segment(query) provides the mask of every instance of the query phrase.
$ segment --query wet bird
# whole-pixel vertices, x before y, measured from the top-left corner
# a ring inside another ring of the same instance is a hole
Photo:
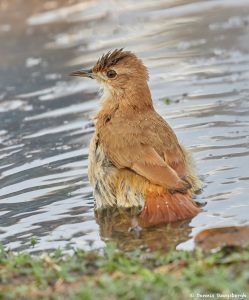
[[[102,86],[104,91],[101,100],[101,106],[95,118],[96,124],[96,129],[90,144],[88,174],[90,182],[93,186],[96,206],[97,210],[113,207],[127,208],[134,207],[142,207],[138,217],[139,225],[149,226],[191,218],[195,216],[200,210],[192,199],[192,195],[201,188],[201,182],[197,176],[191,154],[180,144],[173,130],[169,125],[154,109],[148,82],[148,71],[144,64],[134,53],[119,48],[102,56],[96,63],[92,69],[73,72],[71,75],[96,79]]]

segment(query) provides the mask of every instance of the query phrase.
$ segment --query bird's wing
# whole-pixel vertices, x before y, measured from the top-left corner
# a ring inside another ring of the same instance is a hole
[[[173,191],[185,192],[187,189],[191,188],[190,184],[184,180],[180,178],[177,174],[160,156],[153,147],[149,146],[143,146],[140,150],[141,152],[139,156],[134,155],[135,160],[130,163],[129,168],[136,172],[138,174],[144,177],[153,183],[164,187]]]
[[[113,120],[109,125],[102,129],[102,144],[109,158],[117,168],[128,168],[147,179],[152,183],[159,185],[168,189],[183,191],[191,187],[188,182],[187,184],[168,163],[168,160],[165,161],[158,153],[158,148],[167,154],[168,145],[174,145],[177,152],[177,140],[172,130],[169,128],[162,127],[164,123],[159,123],[160,126],[155,126],[158,124],[157,120],[153,122],[153,115],[146,118],[146,115],[143,120],[135,120],[123,122]],[[162,128],[161,136],[155,128]],[[145,123],[145,120],[150,118],[150,122]],[[162,140],[167,140],[163,144]],[[161,147],[157,147],[160,143]]]

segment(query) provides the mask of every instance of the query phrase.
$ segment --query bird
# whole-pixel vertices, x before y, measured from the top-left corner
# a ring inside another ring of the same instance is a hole
[[[193,200],[193,195],[202,188],[202,183],[197,175],[194,161],[191,154],[184,146],[180,144],[175,133],[168,123],[159,114],[154,108],[150,89],[148,84],[149,78],[148,70],[141,59],[133,52],[121,48],[110,51],[100,57],[92,68],[88,70],[81,69],[69,75],[94,79],[102,86],[103,92],[100,102],[100,107],[95,117],[95,131],[90,142],[89,149],[88,177],[94,193],[96,211],[102,211],[109,208],[139,208],[138,222],[141,226],[148,227],[192,218],[198,214],[201,210]]]

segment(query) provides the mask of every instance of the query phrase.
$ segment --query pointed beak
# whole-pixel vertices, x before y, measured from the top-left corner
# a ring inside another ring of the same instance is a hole
[[[80,70],[73,72],[68,75],[72,76],[85,77],[89,78],[94,79],[93,72],[92,74],[92,69],[89,70]]]

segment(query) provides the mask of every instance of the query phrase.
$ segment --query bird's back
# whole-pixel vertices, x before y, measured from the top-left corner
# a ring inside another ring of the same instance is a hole
[[[174,167],[181,164],[181,168],[185,169],[185,162],[186,160],[185,153],[180,145],[174,132],[168,123],[152,108],[146,111],[138,112],[132,109],[121,111],[117,110],[109,120],[100,126],[97,125],[97,129],[100,141],[103,147],[105,152],[111,161],[118,167],[129,167],[130,163],[134,161],[142,155],[144,146],[151,145],[163,160],[168,159],[169,163]],[[184,170],[180,171],[184,174]]]

